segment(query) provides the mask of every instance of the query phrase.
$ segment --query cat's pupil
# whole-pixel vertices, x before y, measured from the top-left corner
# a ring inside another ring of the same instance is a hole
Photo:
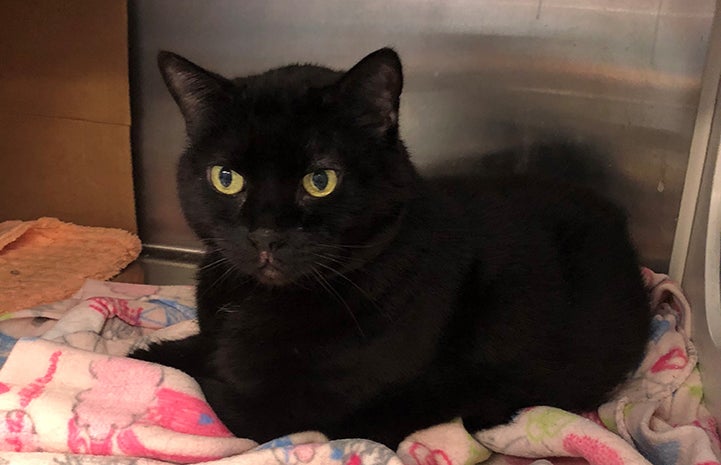
[[[322,191],[327,187],[328,183],[328,175],[323,171],[315,171],[312,176],[312,183],[318,190]]]
[[[220,182],[222,186],[226,187],[226,188],[230,186],[232,181],[232,171],[226,168],[222,168],[219,173],[218,178],[219,176],[219,182]]]

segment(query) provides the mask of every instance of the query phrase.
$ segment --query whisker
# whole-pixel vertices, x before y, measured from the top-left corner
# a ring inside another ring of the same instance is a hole
[[[311,252],[311,254],[317,257],[331,261],[340,265],[344,265],[348,263],[347,262],[335,257],[330,255]]]
[[[235,266],[232,262],[228,262],[229,264],[228,268],[217,278],[216,278],[214,282],[204,290],[203,295],[210,290],[214,288],[214,287],[222,282],[229,276],[240,271]]]
[[[207,270],[218,266],[224,262],[226,262],[230,263],[228,259],[224,257],[221,257],[221,258],[203,266],[198,268],[200,270]]]
[[[357,244],[327,244],[317,243],[318,246],[323,247],[333,248],[340,249],[362,249],[375,247],[382,244],[382,242],[375,242],[377,243],[355,245]]]
[[[365,335],[355,315],[350,307],[347,303],[342,297],[333,287],[321,273],[315,268],[311,267],[311,269],[316,277],[319,283],[322,287],[339,301],[345,307],[352,319],[361,337],[365,338]]]
[[[362,264],[367,261],[360,258],[347,256],[325,252],[320,253],[316,252],[310,252],[314,255],[323,258],[338,262],[340,264],[350,263],[350,262]]]
[[[382,309],[374,298],[372,298],[368,292],[353,281],[344,274],[333,268],[324,264],[319,262],[314,262],[318,265],[332,272],[352,285],[384,316],[389,319],[390,319],[389,315]]]
[[[300,288],[306,290],[311,290],[312,288],[307,286],[303,284],[303,280],[312,276],[312,269],[307,270],[309,271],[305,271],[301,272],[299,278],[292,281],[291,281],[290,285],[292,285]]]

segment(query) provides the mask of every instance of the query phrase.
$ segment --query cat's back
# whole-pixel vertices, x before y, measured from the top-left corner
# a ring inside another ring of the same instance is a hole
[[[640,360],[645,346],[650,320],[649,306],[636,253],[629,234],[623,210],[606,199],[586,189],[551,180],[528,177],[485,178],[481,177],[448,177],[431,181],[431,185],[453,206],[454,214],[463,227],[474,254],[474,263],[459,294],[457,311],[450,325],[450,340],[462,340],[470,364],[497,370],[497,376],[508,376],[518,382],[518,386],[538,386],[538,392],[518,392],[518,406],[544,402],[574,411],[588,409],[602,402],[611,391]]]
[[[459,176],[432,179],[429,184],[442,199],[444,220],[436,225],[451,224],[447,229],[455,244],[462,244],[464,253],[472,255],[471,266],[475,275],[473,289],[491,288],[514,294],[547,295],[546,304],[556,298],[564,302],[577,302],[577,309],[564,304],[555,312],[560,322],[569,322],[580,317],[579,324],[588,317],[597,318],[602,312],[611,324],[631,327],[636,346],[644,344],[649,315],[647,295],[643,285],[638,257],[630,234],[625,211],[609,200],[586,188],[545,178],[522,176],[492,178],[486,177]],[[470,300],[483,298],[481,290],[468,295]],[[596,315],[584,314],[592,306]],[[537,282],[543,283],[542,289],[533,289]]]
[[[484,219],[489,215],[506,213],[517,220],[546,218],[551,221],[566,218],[573,218],[578,221],[597,219],[625,223],[626,214],[619,206],[588,188],[548,177],[523,175],[513,176],[458,175],[432,178],[427,180],[436,192],[446,197],[447,201],[459,212]]]
[[[626,213],[617,205],[587,188],[544,177],[520,176],[487,177],[483,176],[448,176],[430,179],[429,183],[438,195],[444,198],[444,206],[469,235],[469,239],[481,247],[493,247],[497,253],[506,250],[509,254],[522,253],[529,247],[550,246],[567,248],[574,246],[570,242],[575,235],[609,234],[607,248],[611,249],[620,245],[629,255],[629,259],[636,259],[628,234]]]

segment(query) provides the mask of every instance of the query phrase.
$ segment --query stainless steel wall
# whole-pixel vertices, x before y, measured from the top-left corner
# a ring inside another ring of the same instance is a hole
[[[479,158],[479,154],[532,143],[536,139],[561,136],[593,148],[582,161],[586,181],[624,205],[631,215],[632,232],[646,264],[662,272],[668,265],[688,156],[715,2],[711,0],[362,0],[242,0],[139,0],[130,2],[133,139],[141,236],[146,244],[191,249],[199,245],[183,221],[176,198],[174,179],[175,162],[184,144],[182,119],[163,85],[154,62],[158,49],[173,50],[204,66],[233,77],[293,62],[314,62],[345,69],[367,53],[387,44],[396,47],[404,60],[406,83],[401,110],[401,129],[416,162],[426,174],[508,163],[519,169],[530,160]],[[551,158],[547,167],[571,177],[582,173]]]

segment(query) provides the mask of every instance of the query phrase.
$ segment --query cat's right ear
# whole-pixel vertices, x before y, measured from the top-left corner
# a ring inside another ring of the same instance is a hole
[[[223,114],[223,109],[232,103],[232,95],[230,91],[232,83],[228,80],[214,73],[208,71],[180,56],[171,52],[160,51],[157,58],[158,66],[166,85],[181,111],[186,123],[186,131],[191,138],[197,136]]]
[[[398,55],[392,48],[382,48],[368,55],[349,70],[344,75],[336,85],[338,95],[355,114],[356,123],[364,127],[372,128],[379,134],[397,133],[398,117],[400,99],[403,83],[402,65]]]

